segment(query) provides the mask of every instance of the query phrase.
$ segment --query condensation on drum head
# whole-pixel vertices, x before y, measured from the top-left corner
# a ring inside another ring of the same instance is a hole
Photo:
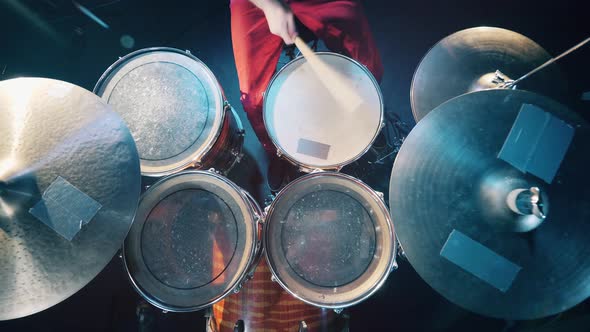
[[[386,279],[395,262],[396,243],[389,213],[382,200],[378,195],[362,182],[350,176],[332,172],[320,172],[304,176],[293,182],[282,190],[270,206],[266,218],[264,240],[267,260],[275,278],[286,290],[306,303],[325,308],[344,308],[364,300],[377,290]]]
[[[198,310],[217,302],[230,293],[242,282],[256,261],[259,240],[257,228],[258,217],[261,213],[255,202],[249,199],[242,190],[224,177],[208,171],[186,171],[164,178],[155,184],[142,196],[136,218],[124,246],[124,261],[129,276],[135,288],[147,301],[164,310],[181,312]]]
[[[263,116],[265,125],[270,137],[281,155],[304,170],[324,169],[338,169],[360,158],[370,147],[380,131],[383,120],[383,103],[380,88],[372,74],[361,64],[347,57],[335,53],[325,52],[317,52],[318,56],[328,65],[351,79],[355,88],[366,103],[362,109],[353,112],[339,108],[328,91],[317,78],[304,58],[300,57],[288,63],[274,76],[265,93]]]
[[[137,145],[141,161],[142,174],[149,176],[163,176],[184,169],[202,158],[213,145],[222,127],[225,114],[223,93],[214,75],[203,62],[186,52],[171,48],[149,48],[133,52],[115,62],[102,76],[93,91],[108,102],[123,118],[129,127]]]

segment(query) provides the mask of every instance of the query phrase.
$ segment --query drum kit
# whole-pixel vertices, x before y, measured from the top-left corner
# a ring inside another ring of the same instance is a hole
[[[539,45],[517,33],[499,28],[483,27],[460,31],[441,40],[426,54],[415,73],[411,89],[411,105],[417,123],[402,144],[392,167],[388,207],[383,196],[358,179],[339,171],[361,157],[372,145],[384,124],[383,99],[377,81],[363,65],[343,55],[327,52],[316,53],[321,61],[350,80],[363,102],[363,112],[341,112],[304,57],[296,58],[276,73],[265,93],[263,114],[266,128],[280,156],[306,173],[282,188],[267,207],[262,208],[250,194],[227,177],[232,167],[239,167],[244,136],[243,126],[210,68],[188,52],[170,48],[152,48],[136,51],[116,61],[100,78],[92,93],[66,82],[40,78],[19,78],[0,82],[0,128],[4,138],[0,143],[0,321],[27,316],[56,305],[82,288],[102,270],[119,249],[132,287],[148,302],[165,311],[186,312],[207,308],[241,290],[264,259],[275,282],[296,299],[313,306],[339,311],[367,299],[378,290],[397,267],[396,257],[402,253],[422,278],[451,302],[482,315],[507,319],[535,319],[567,310],[590,296],[590,242],[587,237],[590,232],[590,176],[585,170],[590,160],[589,125],[568,108],[544,95],[565,79],[551,66],[521,82],[515,79],[553,60]]]

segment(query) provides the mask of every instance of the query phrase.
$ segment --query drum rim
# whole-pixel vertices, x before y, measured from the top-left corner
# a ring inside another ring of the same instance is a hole
[[[148,47],[131,52],[122,57],[108,67],[99,78],[92,91],[96,95],[103,99],[103,96],[97,93],[110,82],[109,77],[116,72],[116,70],[123,67],[126,62],[138,56],[149,53],[160,52],[169,52],[179,54],[185,56],[202,65],[204,70],[209,74],[216,84],[217,95],[222,103],[221,114],[219,120],[219,126],[211,131],[213,139],[208,140],[206,144],[197,150],[203,150],[199,153],[194,152],[182,161],[178,162],[179,166],[172,168],[169,166],[149,166],[150,170],[145,170],[144,160],[140,158],[141,172],[142,176],[155,177],[160,177],[172,175],[198,163],[208,154],[215,144],[224,126],[226,113],[230,107],[223,90],[217,78],[209,67],[202,61],[187,50],[183,51],[179,49],[170,47]]]
[[[291,182],[280,191],[265,211],[264,231],[262,240],[265,259],[271,272],[273,280],[277,282],[283,289],[296,298],[307,304],[322,308],[331,309],[339,309],[349,307],[357,304],[367,299],[383,286],[389,275],[397,266],[396,258],[397,258],[398,243],[393,222],[384,200],[378,193],[362,181],[349,175],[333,171],[319,171],[304,175]],[[269,257],[269,252],[267,248],[269,229],[272,215],[281,196],[291,188],[304,181],[323,176],[334,177],[343,179],[351,182],[358,186],[363,191],[367,193],[371,199],[375,201],[385,219],[385,223],[387,227],[386,237],[392,240],[391,244],[392,248],[391,253],[391,257],[379,281],[370,287],[368,291],[357,297],[345,303],[333,304],[332,305],[311,300],[299,295],[284,283],[276,271],[273,263]]]
[[[300,169],[306,172],[311,172],[314,170],[339,170],[343,167],[360,159],[372,146],[383,127],[384,121],[384,105],[382,92],[379,84],[372,73],[368,69],[367,67],[358,61],[347,56],[333,52],[315,52],[319,56],[334,56],[346,59],[354,64],[367,74],[376,89],[380,104],[380,111],[379,124],[370,142],[365,149],[355,156],[345,161],[320,167],[316,165],[308,164],[299,161],[282,148],[278,143],[275,137],[268,135],[271,141],[277,150],[278,155],[285,158],[291,163],[300,167]],[[263,108],[262,112],[265,129],[268,128],[267,123],[267,112],[268,108],[266,95],[267,97],[273,84],[276,80],[287,68],[300,61],[306,61],[303,55],[301,55],[286,64],[274,74],[263,95]]]
[[[210,306],[222,300],[233,293],[235,290],[240,288],[241,284],[247,280],[248,276],[255,268],[262,252],[261,238],[258,238],[257,228],[262,222],[263,218],[263,214],[259,205],[248,192],[244,190],[230,180],[211,169],[212,170],[194,170],[184,171],[167,176],[160,179],[149,188],[142,196],[138,205],[138,210],[142,200],[150,189],[156,187],[156,185],[161,184],[166,180],[185,175],[202,175],[211,176],[227,184],[243,198],[246,207],[254,222],[252,229],[252,244],[248,252],[244,251],[244,255],[248,254],[248,263],[241,272],[241,276],[228,286],[224,292],[216,296],[210,301],[199,305],[185,306],[179,306],[159,300],[140,285],[130,270],[127,257],[127,252],[126,247],[127,239],[122,243],[120,257],[123,262],[123,266],[127,275],[128,279],[138,294],[145,300],[152,305],[167,312],[192,312],[200,310]],[[136,215],[133,221],[135,223],[135,219]]]

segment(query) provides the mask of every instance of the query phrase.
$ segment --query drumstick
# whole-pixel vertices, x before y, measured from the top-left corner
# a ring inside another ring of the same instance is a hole
[[[350,79],[328,65],[318,57],[298,35],[295,39],[295,44],[307,61],[319,80],[332,96],[335,101],[343,108],[351,112],[355,111],[360,108],[363,103],[363,99],[354,88]]]

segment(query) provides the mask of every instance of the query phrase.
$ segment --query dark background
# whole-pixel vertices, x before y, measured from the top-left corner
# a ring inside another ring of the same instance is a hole
[[[218,78],[230,102],[237,110],[247,128],[246,147],[248,158],[239,169],[232,172],[229,177],[253,193],[262,206],[268,191],[260,174],[265,174],[267,161],[245,118],[239,100],[239,90],[231,45],[228,1],[176,0],[79,0],[110,26],[107,30],[77,11],[71,0],[0,0],[0,80],[23,76],[47,77],[67,81],[91,90],[100,76],[118,57],[140,48],[162,46],[189,50],[208,65]],[[554,56],[590,36],[590,25],[584,1],[562,1],[543,2],[531,0],[495,1],[404,1],[364,0],[365,8],[385,66],[385,73],[381,86],[387,111],[397,114],[410,127],[414,125],[409,102],[410,83],[415,69],[430,47],[449,34],[473,26],[494,26],[516,31],[534,40]],[[588,304],[584,303],[560,315],[535,321],[511,322],[479,316],[468,312],[446,301],[422,281],[407,262],[401,260],[399,269],[390,275],[384,286],[368,300],[348,310],[353,331],[377,330],[408,331],[590,331],[590,318]],[[138,331],[136,307],[141,300],[128,281],[120,259],[116,258],[88,285],[66,301],[32,316],[0,323],[0,331]],[[569,94],[561,101],[588,119],[590,102],[581,100],[582,93],[590,90],[590,46],[586,46],[557,63],[568,79]],[[204,331],[203,312],[177,314],[148,309],[155,331]],[[386,192],[392,159],[375,169],[363,179],[377,190]],[[124,34],[134,38],[134,46],[125,49],[119,40]]]

